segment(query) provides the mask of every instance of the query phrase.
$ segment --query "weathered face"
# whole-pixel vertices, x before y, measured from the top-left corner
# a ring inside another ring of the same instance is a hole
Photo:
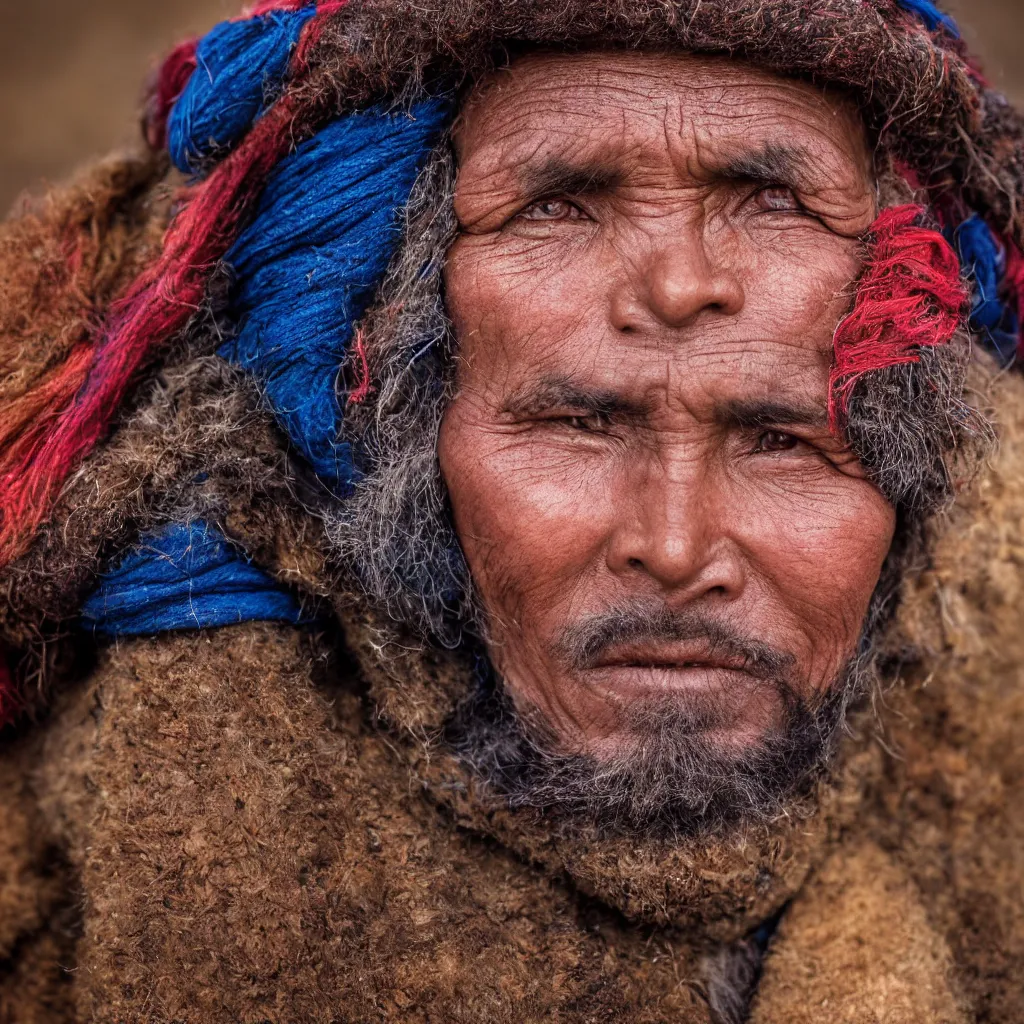
[[[488,619],[490,659],[519,709],[544,723],[563,751],[612,758],[640,739],[647,707],[671,708],[723,756],[754,747],[782,723],[787,695],[811,704],[834,683],[852,654],[894,533],[894,512],[848,450],[827,430],[826,409],[831,340],[858,271],[857,240],[876,216],[869,157],[860,118],[843,100],[728,60],[595,53],[529,56],[483,83],[466,105],[457,137],[459,234],[446,274],[447,300],[459,347],[458,392],[441,425],[440,458],[458,533]]]

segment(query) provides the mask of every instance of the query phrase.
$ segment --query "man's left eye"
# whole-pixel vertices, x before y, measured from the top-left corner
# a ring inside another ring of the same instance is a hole
[[[781,431],[771,430],[762,433],[758,439],[757,452],[778,452],[791,450],[799,444],[799,439],[792,435]]]
[[[547,199],[534,203],[520,212],[517,218],[533,222],[554,222],[568,220],[581,219],[584,215],[580,209],[568,200],[562,199]]]
[[[799,212],[804,208],[791,188],[781,186],[773,186],[759,189],[754,199],[761,210],[767,212]]]

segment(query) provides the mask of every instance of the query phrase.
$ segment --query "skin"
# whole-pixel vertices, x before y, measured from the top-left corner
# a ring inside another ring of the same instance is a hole
[[[860,116],[846,100],[726,59],[616,53],[530,55],[481,83],[466,104],[455,136],[459,168],[455,206],[461,229],[446,271],[447,300],[459,346],[457,393],[442,422],[439,455],[460,540],[488,619],[488,653],[516,705],[568,752],[611,758],[639,741],[636,710],[667,703],[706,712],[706,738],[723,751],[750,748],[779,724],[784,709],[777,688],[764,685],[746,645],[770,650],[785,667],[786,686],[810,703],[835,681],[853,652],[894,532],[894,512],[843,442],[830,434],[825,415],[833,330],[850,305],[860,237],[877,215],[868,148]],[[566,635],[597,616],[637,608],[681,617],[691,624],[685,639],[618,640],[582,667],[565,652]],[[723,646],[702,623],[738,638]]]

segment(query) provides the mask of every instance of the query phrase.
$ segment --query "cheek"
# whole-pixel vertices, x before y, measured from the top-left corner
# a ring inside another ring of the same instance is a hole
[[[589,325],[602,333],[596,321],[607,305],[595,299],[600,286],[595,269],[596,253],[586,239],[538,241],[494,236],[461,236],[451,251],[445,277],[446,305],[464,353],[480,371],[490,372],[481,362],[517,361],[524,350],[534,362],[548,347],[579,335]]]
[[[779,340],[789,338],[805,347],[810,342],[814,347],[830,351],[832,337],[838,321],[848,310],[852,301],[851,281],[855,280],[860,268],[856,242],[835,235],[822,228],[795,227],[788,230],[741,235],[733,241],[733,257],[742,269],[746,316],[757,321],[770,336]]]
[[[608,467],[554,446],[535,444],[520,435],[507,435],[477,421],[468,399],[455,400],[442,425],[439,444],[441,470],[447,486],[458,535],[476,585],[487,607],[519,621],[536,619],[566,600],[591,574],[605,542],[614,506],[615,482],[609,478]]]
[[[869,482],[829,470],[809,474],[803,479],[780,480],[758,486],[752,482],[746,500],[734,500],[735,531],[759,579],[776,594],[775,604],[818,657],[845,658],[860,634],[865,615],[893,539],[895,524],[895,511]]]

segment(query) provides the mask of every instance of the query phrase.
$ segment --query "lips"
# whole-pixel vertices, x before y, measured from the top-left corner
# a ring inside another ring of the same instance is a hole
[[[678,643],[622,644],[604,651],[592,664],[591,669],[642,669],[668,671],[700,670],[713,671],[748,672],[749,660],[740,656],[712,650],[709,645],[697,643]]]

